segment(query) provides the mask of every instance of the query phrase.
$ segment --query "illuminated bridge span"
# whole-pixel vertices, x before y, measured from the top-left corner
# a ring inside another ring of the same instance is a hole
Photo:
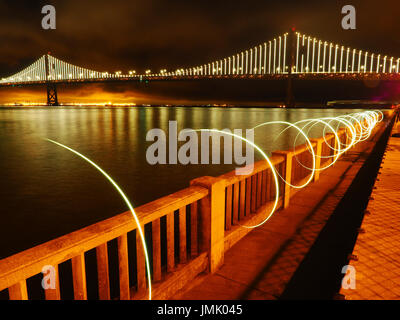
[[[138,75],[134,70],[124,74],[120,72],[111,73],[106,71],[100,72],[76,66],[56,58],[47,53],[32,64],[16,74],[0,79],[0,86],[24,85],[47,84],[48,105],[58,105],[56,83],[128,81],[208,79],[212,78],[221,79],[231,78],[246,79],[289,79],[290,84],[292,79],[337,79],[360,80],[364,79],[379,80],[400,80],[400,59],[389,56],[351,48],[321,40],[301,33],[292,31],[271,40],[229,56],[197,66],[181,68],[174,71],[161,70],[157,74],[148,70],[144,73]]]

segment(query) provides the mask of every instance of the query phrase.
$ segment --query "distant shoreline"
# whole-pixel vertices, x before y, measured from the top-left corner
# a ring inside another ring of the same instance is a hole
[[[113,108],[140,108],[142,107],[147,108],[151,107],[156,108],[181,108],[179,107],[188,108],[217,108],[221,109],[242,108],[278,109],[291,109],[293,108],[286,107],[282,105],[232,105],[217,105],[219,104],[211,105],[207,104],[203,105],[162,105],[158,104],[154,105],[145,104],[137,105],[126,105],[120,104],[116,105],[110,104],[112,105],[76,104],[63,104],[59,106],[52,106],[33,104],[20,105],[19,103],[14,105],[0,105],[0,108],[14,108],[18,109],[27,108],[50,108],[54,109],[71,107],[102,108],[108,109]],[[373,103],[369,104],[365,103],[348,103],[348,104],[337,102],[339,103],[326,105],[307,103],[300,103],[296,106],[292,109],[364,109],[374,109],[378,108],[383,109],[389,109],[396,105],[396,103]]]

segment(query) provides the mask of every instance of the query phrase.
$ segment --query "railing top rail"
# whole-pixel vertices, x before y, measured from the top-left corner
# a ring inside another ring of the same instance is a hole
[[[291,154],[292,156],[296,156],[310,149],[308,143],[304,143],[304,144],[296,146],[297,147],[287,150],[279,150],[272,152],[275,154],[283,154],[281,155],[287,154]],[[318,143],[312,139],[310,139],[311,144],[314,149]]]
[[[198,186],[192,186],[179,191],[156,200],[138,207],[135,211],[140,221],[144,224],[151,222],[165,215],[166,214],[174,211],[192,203],[205,197],[208,195],[208,189]]]
[[[68,260],[81,253],[92,249],[100,245],[116,238],[128,232],[135,230],[137,226],[130,211],[128,211],[118,215],[49,241],[6,258],[0,260],[0,291],[8,288],[18,282],[26,279],[40,273],[45,265],[57,265]],[[138,216],[141,223],[146,224],[180,208],[203,198],[208,195],[208,189],[197,186],[189,187],[136,208],[135,212]]]

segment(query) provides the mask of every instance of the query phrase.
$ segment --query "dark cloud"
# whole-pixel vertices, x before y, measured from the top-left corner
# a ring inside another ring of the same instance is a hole
[[[400,11],[400,4],[394,0],[371,1],[373,0],[352,1],[357,10],[358,29],[354,31],[343,31],[340,26],[342,16],[340,12],[346,1],[289,1],[248,0],[244,1],[155,0],[111,1],[97,0],[31,1],[13,0],[0,3],[0,36],[2,40],[2,47],[0,51],[0,61],[2,69],[7,70],[7,66],[31,60],[49,51],[58,56],[76,63],[89,66],[101,70],[132,68],[143,69],[149,67],[156,69],[163,67],[174,68],[180,66],[201,63],[242,49],[271,38],[286,31],[293,25],[303,32],[320,37],[324,39],[371,50],[383,50],[390,54],[400,55],[397,18]],[[50,3],[57,8],[57,31],[41,30],[41,6]]]

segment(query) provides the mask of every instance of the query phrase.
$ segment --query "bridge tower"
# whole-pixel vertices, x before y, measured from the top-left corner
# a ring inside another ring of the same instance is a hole
[[[48,53],[45,57],[46,74],[47,94],[47,105],[50,106],[58,106],[59,104],[58,100],[56,84],[49,81],[49,77],[50,73],[49,71],[50,69],[49,64]]]
[[[289,59],[288,60],[289,62],[288,71],[286,99],[286,107],[290,108],[295,107],[295,101],[293,91],[293,75],[292,77],[293,68],[295,65],[296,39],[295,28],[293,27],[290,31],[288,35],[288,55]]]

